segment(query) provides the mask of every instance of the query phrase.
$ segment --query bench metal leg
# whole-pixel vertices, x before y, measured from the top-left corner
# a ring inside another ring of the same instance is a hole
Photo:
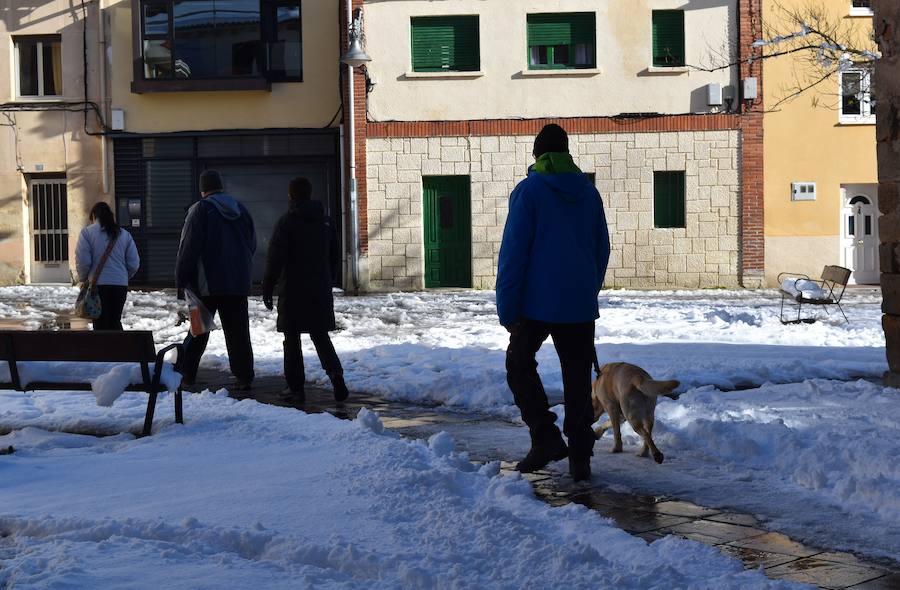
[[[175,417],[176,423],[183,424],[183,414],[182,395],[182,391],[180,386],[174,395],[175,403]]]
[[[849,324],[849,320],[844,312],[844,311],[839,301],[836,304],[845,320],[845,323]]]
[[[148,404],[146,412],[144,426],[142,436],[149,436],[151,433],[153,418],[158,394],[155,392],[151,392],[149,396]]]

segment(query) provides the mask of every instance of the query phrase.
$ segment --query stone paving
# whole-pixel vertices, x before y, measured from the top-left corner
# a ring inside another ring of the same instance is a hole
[[[857,556],[804,545],[776,531],[768,531],[752,516],[700,506],[671,497],[642,495],[613,490],[599,483],[576,484],[568,477],[552,471],[543,471],[523,476],[530,481],[537,496],[555,507],[575,502],[597,511],[627,532],[651,542],[668,535],[674,535],[704,543],[742,560],[747,568],[763,568],[768,577],[801,582],[828,589],[900,590],[900,563]],[[387,401],[373,396],[352,394],[346,403],[335,403],[330,390],[307,385],[307,403],[300,405],[279,399],[278,394],[285,385],[279,377],[258,378],[248,396],[262,403],[292,407],[309,412],[327,412],[343,419],[352,419],[362,407],[378,412],[385,426],[409,438],[424,438],[441,431],[448,431],[474,462],[501,460],[501,471],[512,472],[514,465],[509,442],[522,436],[522,427],[481,415],[450,412],[442,409]],[[229,386],[233,380],[227,374],[203,370],[198,377],[198,386],[214,390]]]

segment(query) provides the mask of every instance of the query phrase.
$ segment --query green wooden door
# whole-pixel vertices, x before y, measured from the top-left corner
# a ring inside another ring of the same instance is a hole
[[[423,197],[425,264],[425,288],[448,287],[472,287],[471,260],[471,221],[470,180],[468,176],[432,176],[423,178]]]

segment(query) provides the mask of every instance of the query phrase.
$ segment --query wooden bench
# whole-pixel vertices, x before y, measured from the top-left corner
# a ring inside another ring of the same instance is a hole
[[[21,380],[17,362],[90,362],[139,363],[144,383],[129,386],[126,391],[145,391],[149,396],[142,435],[150,435],[158,392],[167,390],[161,382],[165,353],[176,348],[180,356],[183,347],[180,343],[170,345],[157,352],[151,331],[42,331],[0,330],[0,362],[6,361],[9,367],[11,382],[0,382],[0,389],[12,389],[18,391],[51,390],[91,390],[90,381],[54,382],[34,380],[25,383]],[[174,396],[176,423],[183,423],[182,393],[180,384]],[[150,363],[155,363],[151,376]]]
[[[824,267],[820,281],[812,280],[807,275],[796,273],[780,273],[777,279],[782,296],[780,317],[782,324],[797,323],[812,323],[817,320],[813,317],[802,318],[802,311],[803,305],[823,306],[826,312],[829,305],[836,305],[847,323],[850,323],[841,305],[841,300],[849,280],[852,271],[846,268],[832,265]],[[802,292],[794,293],[784,290],[783,281],[791,278],[795,279],[795,283],[802,280],[808,281],[820,287],[824,293],[821,297],[806,297]],[[797,304],[797,319],[785,319],[785,302],[788,298]]]

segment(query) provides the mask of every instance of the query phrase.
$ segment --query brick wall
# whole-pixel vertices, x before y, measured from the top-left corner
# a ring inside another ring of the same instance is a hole
[[[761,53],[761,49],[752,47],[753,40],[762,39],[762,0],[741,0],[738,17],[739,31],[740,78],[756,77],[758,83],[756,101],[741,101],[743,111],[740,126],[742,132],[741,155],[741,187],[742,195],[741,218],[741,284],[749,289],[763,286],[765,263],[764,210],[763,123],[763,93],[762,60],[756,59]]]
[[[614,247],[606,284],[623,287],[698,287],[737,286],[740,215],[739,131],[732,130],[649,133],[570,134],[570,152],[585,172],[592,172],[605,203]],[[369,219],[367,269],[363,287],[368,290],[420,289],[424,287],[422,177],[429,175],[468,175],[471,179],[473,288],[493,289],[500,243],[507,212],[508,196],[531,162],[532,135],[372,138],[367,141],[368,215]],[[653,172],[670,170],[686,172],[686,229],[655,229],[653,218]]]

